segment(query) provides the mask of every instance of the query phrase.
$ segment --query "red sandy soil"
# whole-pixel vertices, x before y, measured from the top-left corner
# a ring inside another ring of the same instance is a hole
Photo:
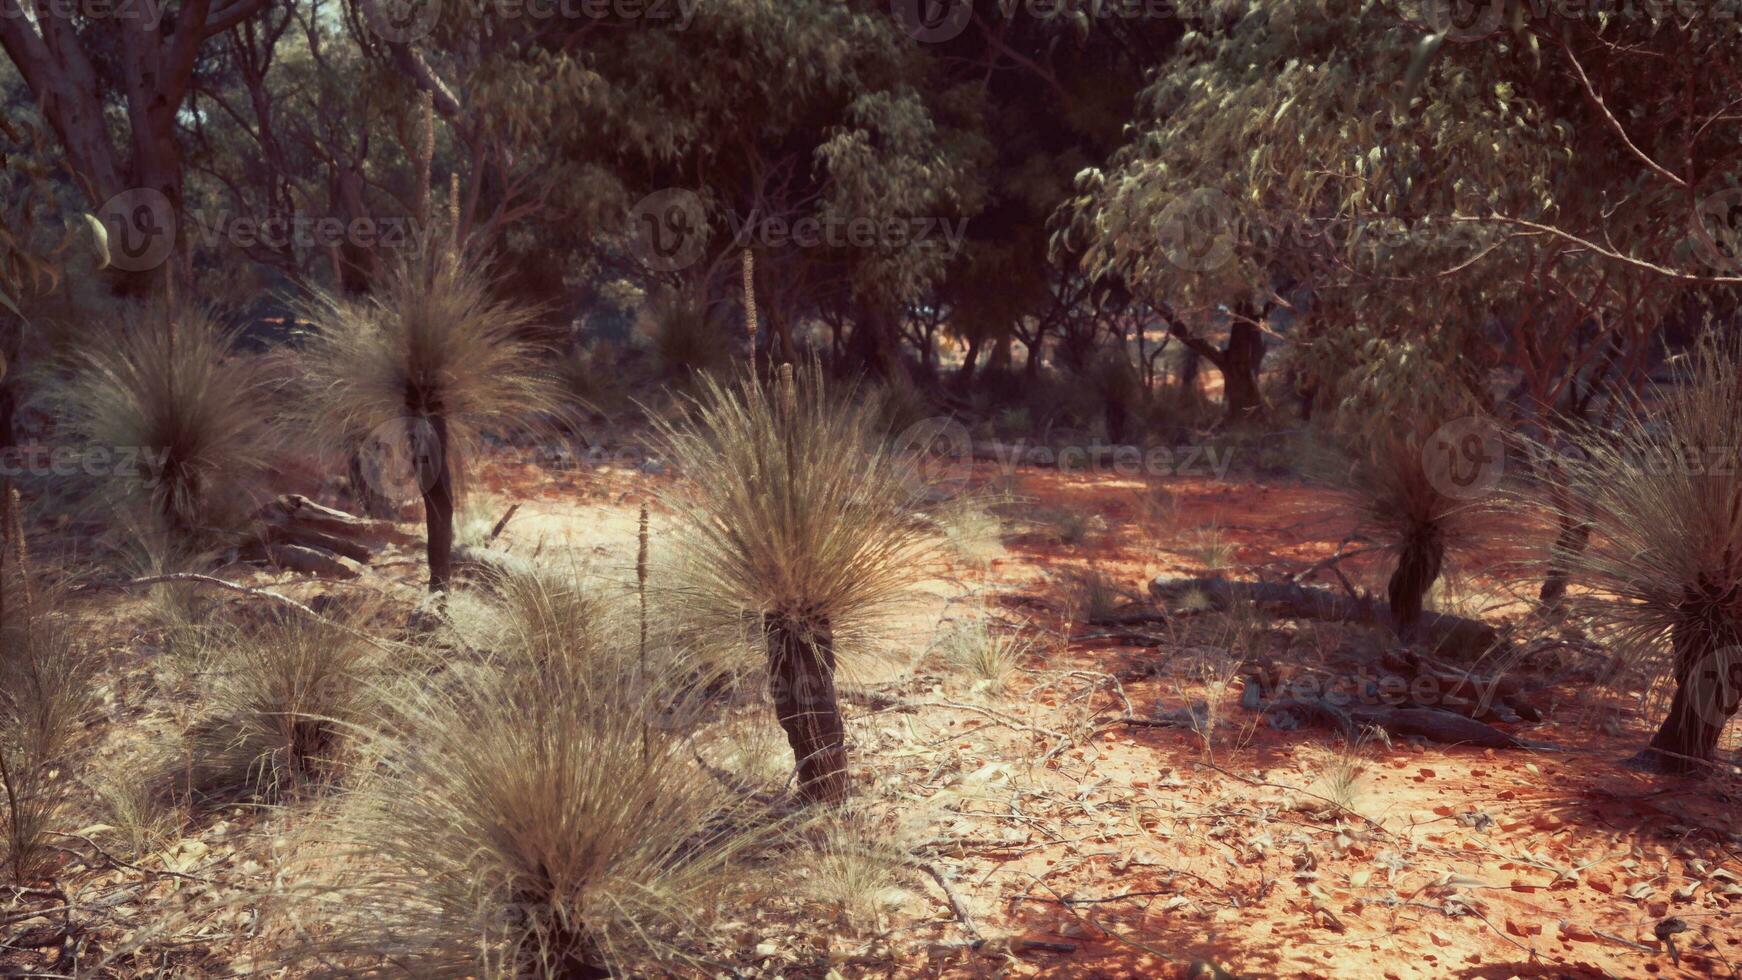
[[[1178,646],[1127,647],[1084,638],[1081,627],[1070,644],[1055,644],[997,700],[930,692],[941,668],[924,659],[905,677],[879,672],[874,687],[930,703],[971,704],[986,712],[933,706],[901,713],[849,709],[861,787],[894,812],[936,812],[927,829],[948,838],[931,852],[995,952],[950,949],[968,936],[936,886],[921,879],[889,928],[906,942],[835,940],[827,954],[840,976],[1182,977],[1200,959],[1239,975],[1308,977],[1733,976],[1742,959],[1742,832],[1734,776],[1692,782],[1619,768],[1649,737],[1653,721],[1634,705],[1588,702],[1569,689],[1530,737],[1565,749],[1557,753],[1403,744],[1370,748],[1348,813],[1315,796],[1335,741],[1323,731],[1274,731],[1237,706],[1238,685],[1227,693],[1212,753],[1194,731],[1124,727],[1118,686],[1138,714],[1203,696]],[[1144,526],[1149,485],[1109,474],[1021,468],[1010,479],[983,464],[976,483],[1007,489],[1020,503],[998,509],[1006,515],[1091,514],[1086,540],[1071,546],[1019,519],[1006,521],[1002,554],[952,567],[949,579],[997,589],[1002,616],[1060,630],[1063,606],[1048,573],[1092,567],[1135,593],[1155,574],[1197,575],[1201,529],[1214,527],[1232,550],[1230,574],[1301,569],[1337,551],[1355,523],[1335,494],[1299,483],[1177,478],[1159,484],[1174,500],[1167,527]],[[582,509],[601,553],[621,562],[649,477],[629,470],[558,479],[500,469],[492,477],[517,500],[542,483],[527,520],[517,515],[510,547],[522,549],[566,524],[561,515]],[[1276,622],[1268,638],[1278,655],[1351,668],[1389,640],[1377,630]],[[1504,557],[1487,551],[1462,557],[1462,582],[1507,597],[1484,573]],[[1357,587],[1383,586],[1383,554],[1343,563]],[[1669,915],[1684,920],[1676,963],[1653,929]],[[1070,952],[1009,951],[1009,939],[1069,944]],[[798,951],[784,975],[809,975]],[[923,766],[894,760],[924,746]]]
[[[1024,469],[1006,477],[985,468],[980,486],[1001,485],[1020,502],[1001,504],[1004,545],[957,560],[892,636],[890,656],[848,679],[883,702],[858,698],[847,705],[857,793],[951,889],[918,872],[871,922],[839,923],[778,908],[748,912],[742,942],[761,958],[745,975],[772,977],[1164,977],[1196,975],[1196,960],[1242,976],[1333,977],[1735,976],[1742,961],[1742,833],[1733,774],[1698,782],[1636,773],[1616,765],[1648,740],[1652,718],[1630,702],[1552,688],[1550,721],[1527,731],[1564,752],[1502,751],[1401,743],[1368,746],[1347,810],[1327,802],[1324,777],[1338,745],[1325,731],[1275,731],[1238,706],[1239,684],[1218,692],[1193,670],[1203,649],[1227,645],[1228,629],[1209,616],[1157,628],[1154,642],[1139,644],[1070,622],[1056,572],[1092,568],[1136,594],[1154,574],[1202,575],[1204,527],[1219,528],[1233,576],[1301,569],[1335,552],[1354,522],[1333,494],[1292,481],[1173,479],[1159,484],[1173,499],[1172,512],[1154,517],[1152,486],[1106,474]],[[522,504],[497,546],[521,555],[569,555],[615,572],[631,565],[637,508],[666,477],[624,466],[552,471],[504,456],[473,483],[493,509]],[[942,619],[966,617],[976,607],[1047,639],[998,697],[974,691],[928,650]],[[1389,640],[1377,629],[1273,621],[1251,640],[1279,662],[1334,671],[1370,661]],[[295,816],[236,813],[191,831],[200,848],[221,848],[244,828],[255,854],[271,854]],[[1121,717],[1216,698],[1221,720],[1208,740],[1189,730],[1127,727]],[[1358,587],[1383,585],[1382,557],[1350,559],[1342,569]],[[423,570],[410,560],[371,574],[374,584],[415,587]],[[1496,556],[1465,562],[1470,592],[1505,596],[1484,574]],[[1067,545],[1048,518],[1069,512],[1090,517],[1082,539]],[[1674,957],[1653,929],[1670,915],[1684,920]],[[254,864],[235,856],[192,868],[205,875]],[[226,953],[238,970],[250,960],[241,938]]]

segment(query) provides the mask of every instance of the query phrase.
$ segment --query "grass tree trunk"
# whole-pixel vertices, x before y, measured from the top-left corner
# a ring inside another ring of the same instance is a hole
[[[455,504],[448,426],[444,415],[435,411],[427,415],[413,434],[415,460],[426,519],[430,592],[446,592],[451,581]]]
[[[1398,564],[1388,584],[1388,599],[1395,628],[1401,638],[1410,639],[1422,614],[1427,593],[1441,574],[1445,550],[1443,539],[1437,530],[1418,531],[1405,544],[1399,556]]]
[[[1539,592],[1539,601],[1546,610],[1553,611],[1560,608],[1565,598],[1570,578],[1569,561],[1586,548],[1589,542],[1591,533],[1590,525],[1564,515],[1560,521],[1560,530],[1552,550],[1550,563]]]
[[[1704,776],[1715,757],[1718,741],[1726,723],[1737,712],[1742,693],[1742,630],[1734,624],[1719,624],[1719,629],[1698,620],[1673,632],[1675,694],[1664,722],[1639,761],[1661,771]],[[1728,598],[1732,605],[1738,598],[1733,595]]]
[[[764,620],[770,672],[769,683],[779,723],[786,734],[796,760],[799,791],[807,802],[829,804],[843,803],[847,795],[847,762],[843,722],[835,685],[835,657],[832,634],[826,622],[808,629],[789,618],[771,615]]]

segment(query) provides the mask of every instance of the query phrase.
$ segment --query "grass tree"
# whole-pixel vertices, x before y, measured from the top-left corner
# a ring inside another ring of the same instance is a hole
[[[105,480],[104,505],[123,503],[114,492],[145,505],[167,530],[182,540],[208,529],[213,521],[212,507],[224,494],[243,485],[263,465],[262,438],[266,425],[263,375],[253,361],[237,352],[236,334],[206,308],[159,306],[135,312],[117,331],[94,334],[71,354],[72,381],[53,398],[75,437],[89,448],[88,461],[137,459],[137,479]]]
[[[523,338],[536,321],[535,311],[495,298],[489,265],[436,245],[409,255],[387,272],[377,290],[363,300],[316,292],[303,313],[312,324],[304,355],[315,427],[340,447],[386,438],[408,453],[425,514],[431,591],[446,591],[451,579],[455,512],[467,464],[483,430],[531,423],[558,406],[558,391],[539,346]]]
[[[1538,511],[1591,528],[1589,544],[1581,550],[1553,549],[1550,558],[1564,567],[1573,585],[1567,599],[1569,611],[1593,622],[1627,664],[1663,669],[1673,681],[1674,692],[1664,721],[1639,761],[1665,771],[1697,773],[1713,758],[1724,726],[1736,712],[1742,688],[1742,471],[1734,455],[1742,445],[1742,373],[1736,350],[1708,346],[1691,355],[1679,371],[1678,384],[1645,404],[1622,408],[1611,431],[1588,430],[1574,436],[1575,450],[1556,459],[1565,486],[1540,488],[1530,501]]]
[[[915,494],[912,469],[884,446],[876,406],[833,396],[814,363],[769,387],[751,378],[732,386],[706,377],[686,419],[660,424],[661,443],[688,481],[666,499],[679,518],[679,537],[693,598],[718,613],[735,618],[749,612],[766,651],[769,688],[777,716],[795,756],[800,793],[811,802],[836,803],[848,795],[843,721],[836,692],[837,659],[843,640],[885,611],[925,574],[938,543],[910,513]]]
[[[759,878],[748,865],[787,835],[783,821],[728,789],[692,757],[684,720],[696,717],[682,654],[664,646],[650,652],[661,669],[644,674],[631,616],[611,616],[597,594],[578,579],[542,572],[508,576],[454,604],[453,626],[475,656],[432,655],[437,684],[424,674],[381,687],[385,710],[360,728],[364,762],[330,829],[334,847],[355,859],[330,887],[331,853],[314,852],[311,892],[323,930],[308,937],[336,976],[368,973],[372,964],[422,977],[548,978],[554,980],[697,973],[711,917],[743,906]],[[313,949],[286,949],[289,959],[308,963]]]

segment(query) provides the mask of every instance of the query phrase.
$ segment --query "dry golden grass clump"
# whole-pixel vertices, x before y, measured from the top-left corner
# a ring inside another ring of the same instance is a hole
[[[1711,345],[1690,354],[1674,385],[1649,404],[1623,405],[1610,429],[1576,431],[1572,436],[1576,452],[1555,454],[1555,467],[1565,484],[1538,487],[1521,501],[1535,513],[1548,513],[1564,526],[1589,526],[1589,544],[1581,549],[1551,548],[1544,564],[1565,569],[1574,587],[1567,599],[1568,611],[1591,622],[1627,665],[1668,674],[1676,686],[1666,719],[1640,761],[1669,771],[1699,773],[1712,761],[1721,732],[1742,699],[1742,459],[1742,373],[1736,349]]]
[[[223,793],[244,790],[272,799],[325,783],[340,773],[344,747],[359,725],[374,717],[379,710],[378,689],[387,670],[386,653],[369,642],[352,623],[364,622],[362,613],[346,613],[344,620],[321,622],[293,612],[275,616],[255,628],[231,625],[208,637],[209,650],[203,673],[202,718],[191,728],[183,774],[193,784],[186,788],[193,793]]]
[[[177,539],[198,538],[231,522],[224,508],[245,504],[250,482],[264,466],[268,417],[265,380],[256,360],[238,352],[236,334],[208,310],[191,307],[153,307],[126,316],[120,330],[93,332],[70,354],[71,380],[46,395],[86,453],[81,471],[97,481],[94,502],[107,510],[123,504],[140,504]],[[115,469],[131,463],[135,473]]]
[[[48,833],[69,804],[72,782],[69,767],[95,698],[91,683],[95,667],[62,614],[65,594],[55,584],[32,580],[17,533],[15,497],[9,504],[4,556],[0,556],[0,830],[0,878],[26,885],[42,872],[48,857]]]
[[[363,301],[317,292],[302,313],[313,325],[304,345],[310,421],[333,447],[347,452],[383,439],[405,453],[426,511],[431,591],[445,590],[451,580],[454,514],[466,471],[484,431],[530,425],[561,408],[560,390],[541,347],[525,339],[536,322],[537,312],[495,298],[490,267],[453,251],[435,247],[405,258],[384,276],[376,292]]]
[[[1019,666],[1038,652],[1039,643],[1034,634],[999,623],[985,615],[977,615],[957,623],[942,636],[940,644],[946,663],[967,677],[975,690],[993,696],[1002,695]]]
[[[769,387],[753,380],[731,386],[706,378],[687,418],[660,424],[660,442],[687,482],[666,498],[678,518],[677,546],[686,552],[684,592],[724,622],[753,618],[767,653],[770,693],[797,760],[800,792],[810,801],[840,801],[847,793],[844,729],[834,684],[840,643],[887,610],[928,574],[941,543],[912,514],[918,488],[913,470],[886,448],[873,406],[852,402],[829,391],[820,368],[813,364]]]
[[[764,848],[784,836],[780,822],[726,788],[698,762],[686,738],[690,691],[667,653],[649,653],[662,667],[656,676],[639,674],[641,655],[633,630],[618,629],[610,616],[587,625],[591,601],[562,587],[562,576],[543,575],[507,584],[493,614],[510,621],[498,635],[508,642],[478,658],[446,661],[440,673],[420,671],[383,689],[390,704],[366,734],[366,764],[326,828],[332,844],[313,855],[309,890],[300,894],[299,934],[284,955],[333,975],[405,974],[423,977],[604,977],[700,971],[707,956],[707,925],[716,915],[749,902]]]

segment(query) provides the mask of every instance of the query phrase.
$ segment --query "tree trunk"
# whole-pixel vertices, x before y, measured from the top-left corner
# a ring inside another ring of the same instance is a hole
[[[1232,421],[1246,420],[1259,414],[1264,406],[1259,383],[1259,373],[1265,353],[1265,344],[1262,333],[1255,324],[1238,320],[1231,327],[1228,344],[1217,365],[1224,378],[1224,394],[1228,418]]]
[[[970,387],[974,374],[981,344],[981,338],[978,333],[972,333],[968,338],[967,347],[960,370],[955,379],[955,387],[961,391],[966,391]]]
[[[444,415],[438,412],[426,416],[427,425],[417,425],[412,434],[412,447],[426,518],[430,592],[446,592],[451,581],[455,502],[447,423]]]
[[[1388,584],[1388,595],[1393,625],[1401,639],[1412,639],[1417,624],[1421,618],[1426,595],[1441,573],[1445,550],[1443,538],[1436,528],[1416,531],[1402,549],[1397,566]]]
[[[1675,656],[1674,676],[1677,687],[1667,716],[1646,750],[1636,759],[1639,763],[1664,772],[1701,776],[1709,773],[1708,763],[1714,761],[1719,738],[1727,721],[1737,712],[1742,693],[1742,638],[1735,623],[1695,622],[1679,626],[1671,633]],[[1709,606],[1712,599],[1701,596],[1699,604]]]
[[[1552,548],[1550,564],[1539,593],[1539,602],[1548,611],[1558,610],[1563,602],[1569,582],[1568,565],[1572,557],[1582,552],[1588,545],[1591,533],[1590,525],[1563,515],[1560,520],[1560,532]]]
[[[848,790],[844,726],[835,688],[835,657],[832,634],[827,624],[808,630],[792,619],[771,614],[763,617],[769,664],[769,686],[779,720],[795,756],[800,793],[807,802],[827,804],[844,803]]]
[[[847,346],[847,359],[856,370],[890,381],[904,374],[899,349],[900,339],[894,314],[881,303],[863,303],[858,310]]]

